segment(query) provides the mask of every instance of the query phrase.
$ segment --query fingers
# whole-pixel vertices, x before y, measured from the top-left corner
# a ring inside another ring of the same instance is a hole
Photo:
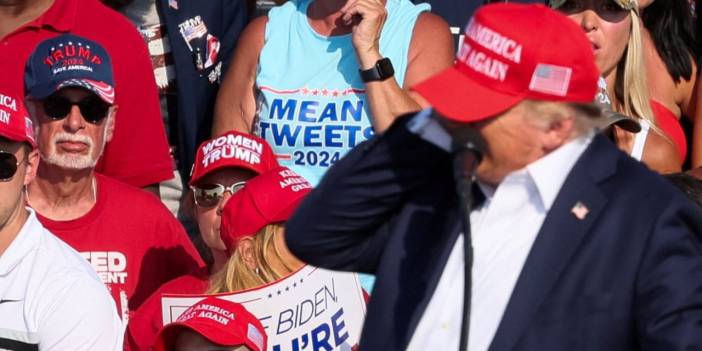
[[[384,17],[386,12],[384,4],[379,0],[349,0],[345,6],[340,11],[342,14],[342,21],[349,26],[353,21],[353,17],[357,15],[364,19]]]

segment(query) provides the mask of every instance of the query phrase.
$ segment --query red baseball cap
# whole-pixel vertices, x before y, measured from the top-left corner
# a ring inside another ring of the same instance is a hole
[[[235,346],[244,345],[254,351],[265,351],[267,346],[267,337],[264,329],[259,320],[238,303],[214,297],[208,297],[187,309],[176,321],[165,326],[159,331],[155,344],[155,351],[168,351],[173,350],[177,336],[184,329],[189,329],[199,334],[211,342],[224,346]]]
[[[285,167],[279,167],[260,175],[248,181],[243,188],[235,193],[228,201],[222,211],[220,234],[229,255],[242,237],[252,236],[269,224],[287,221],[304,198],[312,190],[312,185],[305,179],[293,171]]]
[[[204,142],[198,148],[195,161],[191,170],[191,178],[189,184],[194,185],[204,176],[216,170],[229,167],[246,169],[254,172],[260,174],[278,166],[277,160],[268,143],[264,140],[254,135],[243,133],[236,131],[230,131]]]
[[[37,146],[35,141],[33,123],[28,114],[22,101],[14,97],[0,93],[0,136],[4,137],[10,140],[20,142],[28,142],[34,149]]]
[[[473,122],[496,116],[525,99],[568,102],[592,103],[596,93],[599,74],[595,61],[592,46],[582,29],[569,18],[541,4],[498,3],[483,6],[475,14],[466,27],[463,39],[454,66],[411,88],[428,100],[435,110],[450,119],[460,122]]]

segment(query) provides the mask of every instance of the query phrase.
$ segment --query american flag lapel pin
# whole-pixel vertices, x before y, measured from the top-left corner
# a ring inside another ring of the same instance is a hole
[[[580,201],[579,201],[572,207],[571,212],[574,216],[580,220],[584,220],[588,214],[589,210],[587,206]]]

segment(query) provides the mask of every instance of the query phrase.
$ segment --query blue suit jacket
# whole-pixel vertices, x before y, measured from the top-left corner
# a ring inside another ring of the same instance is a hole
[[[620,151],[604,137],[596,136],[569,174],[543,224],[526,260],[489,351],[513,350],[567,351],[578,350],[702,350],[702,248],[698,237],[702,230],[702,217],[698,209],[666,181]],[[395,123],[389,131],[360,145],[334,166],[287,224],[286,241],[294,254],[313,265],[335,269],[374,273],[378,277],[370,302],[361,342],[361,350],[400,350],[405,349],[434,291],[460,229],[450,156],[407,130],[405,118]],[[586,205],[590,212],[582,221],[570,212],[579,200]],[[456,308],[461,308],[463,301],[456,301]]]

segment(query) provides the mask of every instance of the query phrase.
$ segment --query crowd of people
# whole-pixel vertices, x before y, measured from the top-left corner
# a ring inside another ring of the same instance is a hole
[[[702,141],[702,4],[696,0],[521,0],[517,1],[283,0],[261,15],[258,2],[239,0],[0,0],[0,72],[0,260],[0,350],[270,350],[273,330],[255,312],[224,297],[273,285],[309,266],[356,273],[368,310],[360,340],[360,350],[471,350],[666,350],[702,348]],[[207,296],[164,324],[163,297],[169,295]]]

